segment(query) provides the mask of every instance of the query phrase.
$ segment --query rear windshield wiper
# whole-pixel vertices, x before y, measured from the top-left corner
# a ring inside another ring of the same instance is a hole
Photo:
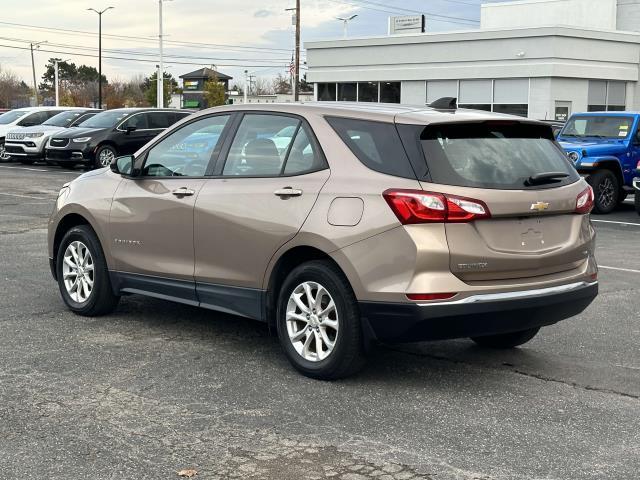
[[[561,172],[544,172],[546,173],[541,173],[530,176],[524,183],[527,186],[539,185],[553,182],[571,176],[567,173]]]

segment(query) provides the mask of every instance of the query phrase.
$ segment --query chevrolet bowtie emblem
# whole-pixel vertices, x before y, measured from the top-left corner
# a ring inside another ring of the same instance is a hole
[[[539,212],[541,212],[548,209],[549,207],[549,203],[545,202],[538,202],[531,205],[530,210],[535,210]]]

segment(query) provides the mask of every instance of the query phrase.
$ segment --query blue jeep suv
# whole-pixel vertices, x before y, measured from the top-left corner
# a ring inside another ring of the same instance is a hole
[[[573,114],[560,133],[557,139],[580,174],[585,177],[594,190],[595,198],[594,213],[609,213],[629,195],[634,191],[632,185],[636,169],[640,162],[640,135],[638,128],[640,121],[640,112],[592,112]]]

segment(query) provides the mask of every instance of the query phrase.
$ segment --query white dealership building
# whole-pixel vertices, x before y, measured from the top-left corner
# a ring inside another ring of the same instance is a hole
[[[565,119],[571,112],[605,110],[640,110],[640,93],[638,86],[640,65],[640,0],[523,0],[514,2],[482,4],[480,29],[431,33],[391,33],[384,36],[306,42],[309,81],[314,83],[316,99],[323,101],[395,102],[421,105],[445,96],[457,97],[460,105],[521,115],[539,119]]]

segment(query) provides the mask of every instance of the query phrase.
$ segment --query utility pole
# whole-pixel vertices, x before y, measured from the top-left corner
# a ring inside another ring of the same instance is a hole
[[[296,8],[290,8],[285,11],[294,11],[293,23],[295,26],[295,55],[294,66],[293,83],[294,101],[299,101],[299,84],[300,62],[300,0],[296,0]]]
[[[30,43],[31,58],[33,77],[34,90],[35,106],[38,106],[38,91],[37,86],[35,66],[34,57],[34,46],[37,50],[42,43],[47,43],[47,41],[42,41],[40,42],[34,42]]]
[[[255,76],[253,75],[249,75],[249,90],[251,93],[252,86],[254,82]]]
[[[159,71],[157,77],[157,108],[164,108],[164,76],[163,53],[163,19],[162,8],[163,0],[158,0],[159,6],[159,52],[160,56],[159,63]]]
[[[246,70],[244,71],[245,75],[245,79],[244,98],[244,104],[246,105],[248,102],[248,78],[249,80],[248,70]]]
[[[109,10],[115,8],[110,6],[100,11],[93,8],[88,8],[87,11],[93,11],[98,14],[99,18],[99,62],[98,71],[99,75],[98,80],[98,108],[102,109],[102,67],[101,44],[101,34],[102,14]]]

